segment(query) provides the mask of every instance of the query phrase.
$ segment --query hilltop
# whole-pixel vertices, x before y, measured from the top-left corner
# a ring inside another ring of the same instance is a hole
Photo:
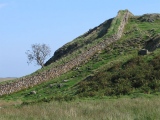
[[[160,52],[160,14],[146,14],[139,16],[134,16],[130,11],[126,10],[122,10],[118,12],[116,17],[107,20],[93,29],[91,29],[82,35],[58,49],[54,54],[46,63],[44,68],[35,72],[32,74],[16,80],[7,82],[1,83],[0,88],[0,94],[2,98],[7,99],[20,99],[28,103],[29,102],[50,101],[54,99],[57,100],[72,100],[77,98],[92,97],[100,98],[105,97],[125,95],[133,95],[137,93],[150,94],[158,94],[160,85],[160,77],[159,73],[160,67],[160,56],[159,58]],[[11,94],[8,96],[5,94]]]

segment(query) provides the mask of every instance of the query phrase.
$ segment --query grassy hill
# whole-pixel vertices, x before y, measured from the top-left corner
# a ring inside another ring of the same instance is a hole
[[[159,69],[159,57],[160,52],[159,48],[160,34],[160,14],[146,14],[141,16],[135,16],[131,15],[128,20],[128,21],[123,30],[123,34],[119,40],[111,43],[105,48],[99,51],[82,63],[72,68],[68,72],[64,73],[57,77],[53,78],[48,81],[38,85],[22,91],[7,96],[1,97],[7,99],[21,99],[25,101],[49,101],[53,99],[64,100],[70,100],[81,97],[96,97],[113,96],[131,94],[138,93],[136,92],[149,94],[152,93],[159,92],[159,82],[160,76],[158,75]],[[71,42],[58,49],[55,53],[53,57],[46,62],[46,67],[30,75],[31,76],[42,73],[47,70],[51,69],[64,64],[76,57],[77,57],[109,37],[113,36],[116,32],[120,23],[121,16],[118,15],[116,18],[112,18],[108,20],[96,27],[90,30],[83,35],[80,36]],[[146,55],[137,55],[141,49],[147,49],[150,53]],[[118,11],[122,14],[126,11]],[[31,93],[34,91],[36,94]]]
[[[0,89],[6,85],[17,85],[18,82],[24,79],[33,80],[27,88],[22,88],[11,94],[0,96],[0,110],[3,108],[0,112],[4,115],[0,117],[2,119],[20,119],[24,117],[27,119],[52,119],[53,117],[57,119],[103,119],[138,119],[142,120],[151,119],[159,119],[159,107],[154,106],[159,106],[160,92],[160,23],[160,14],[146,14],[139,16],[135,16],[127,10],[118,11],[118,15],[114,18],[107,20],[103,23],[80,36],[58,49],[55,53],[46,63],[44,68],[22,78],[12,81],[0,83]],[[34,83],[34,80],[37,79],[37,75],[40,80],[42,75],[46,79],[38,83]],[[59,114],[51,112],[53,107]],[[52,71],[56,71],[56,74],[51,75]],[[23,115],[21,111],[27,111]],[[10,90],[9,86],[6,90]],[[56,101],[62,102],[60,104]],[[147,107],[149,109],[142,109]],[[49,111],[46,113],[42,111]],[[16,110],[16,117],[15,115]]]

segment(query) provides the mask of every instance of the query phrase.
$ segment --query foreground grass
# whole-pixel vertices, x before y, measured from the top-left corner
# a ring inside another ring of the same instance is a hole
[[[3,120],[156,120],[160,119],[160,101],[159,103],[160,97],[155,97],[151,98],[133,98],[135,99],[127,98],[111,99],[91,100],[85,100],[70,102],[59,102],[53,101],[49,103],[40,103],[32,105],[26,105],[22,106],[12,105],[2,101],[0,101],[2,103],[7,106],[5,106],[1,107],[0,112],[0,119]]]

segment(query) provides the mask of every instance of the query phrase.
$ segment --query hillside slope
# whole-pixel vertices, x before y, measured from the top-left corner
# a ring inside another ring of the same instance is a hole
[[[9,93],[18,92],[7,96],[3,96],[7,99],[19,98],[31,101],[49,101],[53,99],[61,99],[70,100],[76,97],[85,97],[119,95],[132,94],[137,92],[150,94],[149,93],[159,92],[160,82],[159,83],[160,78],[159,73],[160,69],[159,64],[160,58],[158,57],[160,54],[159,46],[160,36],[160,14],[147,14],[140,16],[135,16],[127,10],[118,11],[118,15],[114,18],[108,20],[69,43],[68,43],[61,48],[57,50],[52,58],[46,63],[46,67],[30,75],[8,83],[4,83],[0,85],[0,95],[11,94]],[[146,52],[142,55],[138,54],[141,50]]]
[[[122,11],[124,10],[120,11],[119,11],[116,17],[111,19],[107,20],[98,26],[92,29],[91,29],[87,32],[70,42],[64,45],[56,51],[55,52],[53,56],[46,62],[46,66],[52,63],[61,58],[64,58],[66,62],[66,59],[70,59],[68,57],[72,56],[73,58],[75,55],[79,55],[85,52],[95,46],[97,46],[97,44],[105,42],[109,42],[110,41],[106,39],[114,38],[113,37],[114,35],[115,39],[119,39],[120,38],[123,31],[123,28],[127,22],[128,18],[128,17],[133,16],[132,13],[131,14],[128,10]]]
[[[61,75],[67,72],[73,68],[81,64],[86,61],[92,56],[99,51],[103,50],[109,44],[119,39],[121,36],[123,32],[124,27],[127,22],[129,17],[132,14],[127,10],[123,11],[119,11],[118,15],[117,16],[113,21],[110,29],[108,35],[106,35],[104,39],[102,36],[103,39],[98,43],[94,44],[90,44],[90,48],[84,50],[82,54],[77,54],[77,50],[74,54],[67,55],[69,56],[66,57],[70,59],[62,59],[57,62],[57,65],[55,61],[54,65],[50,65],[49,69],[45,68],[48,70],[43,69],[43,73],[42,71],[38,72],[37,70],[37,74],[31,75],[33,76],[29,76],[22,78],[21,78],[15,82],[14,82],[0,86],[0,95],[7,94],[9,94],[20,90],[25,89],[29,87],[33,87],[35,85],[39,84],[43,82]]]

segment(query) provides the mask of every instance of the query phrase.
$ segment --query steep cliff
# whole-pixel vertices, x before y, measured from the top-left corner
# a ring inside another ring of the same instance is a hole
[[[45,66],[46,66],[65,56],[69,55],[67,54],[72,54],[74,52],[78,50],[87,48],[87,45],[95,42],[99,40],[98,39],[102,37],[106,34],[107,34],[109,28],[110,28],[113,18],[111,19],[110,19],[106,21],[98,26],[92,29],[91,29],[83,35],[80,36],[74,40],[66,44],[57,50],[56,50],[54,54],[45,64]]]
[[[119,27],[122,17],[124,17],[123,14],[126,11],[120,10],[122,11],[119,11],[116,17],[105,21],[105,22],[96,27],[92,29],[91,29],[83,35],[80,36],[74,40],[66,44],[57,50],[56,50],[54,54],[45,64],[45,66],[46,66],[52,63],[61,58],[69,55],[70,54],[81,54],[81,53],[86,51],[86,49],[88,49],[92,47],[103,40],[115,34],[115,32],[119,33],[118,30],[119,28],[119,31],[122,31],[123,27]],[[132,13],[131,14],[128,10],[129,15],[132,16],[133,16]],[[127,17],[126,15],[126,19],[127,21]],[[122,35],[118,35],[120,36]]]

